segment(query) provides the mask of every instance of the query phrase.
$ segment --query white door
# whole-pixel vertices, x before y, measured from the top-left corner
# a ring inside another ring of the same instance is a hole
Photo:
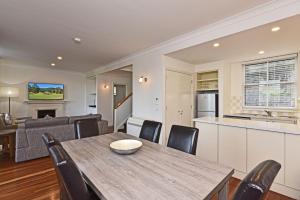
[[[175,125],[191,126],[192,124],[192,75],[171,71],[166,70],[166,120],[165,118],[166,123],[166,134],[165,141],[167,142],[170,130],[172,125],[177,124]]]
[[[176,73],[179,74],[180,79],[179,96],[179,100],[181,111],[181,120],[179,125],[188,126],[192,126],[192,100],[193,102],[192,95],[192,75],[189,75],[181,73]]]

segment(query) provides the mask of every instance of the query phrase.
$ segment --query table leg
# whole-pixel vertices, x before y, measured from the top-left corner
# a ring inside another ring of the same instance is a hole
[[[14,156],[14,147],[15,149],[14,144],[14,137],[11,133],[11,135],[9,135],[9,153],[11,158],[15,157]]]
[[[9,150],[8,145],[9,144],[8,137],[7,136],[3,136],[3,146],[2,151],[4,152],[8,152],[8,148]]]
[[[227,200],[228,198],[228,181],[218,193],[218,200]]]

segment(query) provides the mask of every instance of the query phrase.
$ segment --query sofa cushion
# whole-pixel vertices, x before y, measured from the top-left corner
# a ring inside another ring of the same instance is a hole
[[[19,148],[24,148],[29,146],[28,143],[27,136],[25,130],[25,128],[18,128],[16,131],[16,146],[17,150]]]
[[[75,116],[70,117],[69,119],[69,123],[72,124],[74,123],[74,121],[82,119],[97,118],[98,121],[102,120],[101,119],[101,114],[88,114],[90,115]]]
[[[68,124],[69,118],[67,117],[57,117],[55,118],[51,118],[43,119],[45,118],[39,119],[29,119],[25,121],[25,128],[34,128],[43,127],[52,126],[63,125]]]
[[[62,141],[71,140],[75,138],[75,134],[73,125],[67,124],[66,125],[62,125],[47,127],[32,128],[26,129],[26,133],[28,140],[29,147],[30,146],[44,146],[43,139],[42,141],[42,136],[44,133],[48,133],[50,134],[56,139],[61,142]]]

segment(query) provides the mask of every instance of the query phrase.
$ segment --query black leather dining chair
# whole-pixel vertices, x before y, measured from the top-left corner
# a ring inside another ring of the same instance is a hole
[[[60,142],[54,138],[51,134],[47,133],[45,133],[42,135],[42,139],[48,150],[49,152],[49,148],[54,145],[60,145]]]
[[[181,126],[177,125],[173,125],[171,128],[169,137],[167,145],[169,147],[177,149],[187,153],[195,155],[197,146],[198,134],[199,130],[197,128]]]
[[[75,132],[75,138],[78,139],[95,136],[99,135],[99,133],[98,120],[95,118],[92,118],[88,119],[83,119],[77,120],[74,122]]]
[[[140,133],[139,137],[143,139],[145,139],[152,142],[157,143],[159,142],[160,135],[162,124],[161,122],[160,122],[145,120],[143,123]]]
[[[62,181],[62,185],[64,185],[66,196],[63,198],[70,200],[98,200],[100,199],[93,191],[89,189],[84,180],[81,174],[81,173],[72,159],[70,158],[62,147],[63,146],[56,145],[49,147],[49,152],[52,159],[55,165],[55,168],[58,178],[59,181]]]
[[[54,165],[54,166],[57,164],[55,164],[53,159],[50,153],[50,149],[51,147],[56,145],[61,146],[60,142],[56,139],[50,134],[49,133],[45,133],[42,135],[42,139],[46,146],[51,158]],[[63,184],[62,180],[61,179],[60,181],[61,177],[57,176],[59,181],[60,193],[60,199],[63,200],[67,200],[69,199],[64,185]]]
[[[53,159],[50,153],[50,150],[49,150],[52,146],[56,145],[60,146],[61,145],[59,141],[55,139],[52,135],[48,133],[44,133],[42,136],[42,139],[44,143],[46,146],[51,158],[52,158],[53,165],[55,166],[57,164],[55,164]],[[64,185],[63,186],[62,180],[59,179],[62,179],[58,176],[57,176],[59,181],[57,182],[59,182],[60,192],[60,199],[63,200],[67,200],[69,199]]]
[[[241,182],[236,191],[234,195],[233,200],[263,200],[268,192],[273,182],[281,167],[281,165],[277,162],[273,160],[266,160],[257,165]]]

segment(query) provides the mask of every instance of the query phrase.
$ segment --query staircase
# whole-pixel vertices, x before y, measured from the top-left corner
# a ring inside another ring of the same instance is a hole
[[[132,93],[131,93],[120,102],[114,109],[114,129],[115,131],[126,132],[126,123],[128,118],[131,117],[132,113]]]
[[[118,132],[128,133],[127,132],[127,123],[123,123],[125,124],[119,129],[118,128]]]

